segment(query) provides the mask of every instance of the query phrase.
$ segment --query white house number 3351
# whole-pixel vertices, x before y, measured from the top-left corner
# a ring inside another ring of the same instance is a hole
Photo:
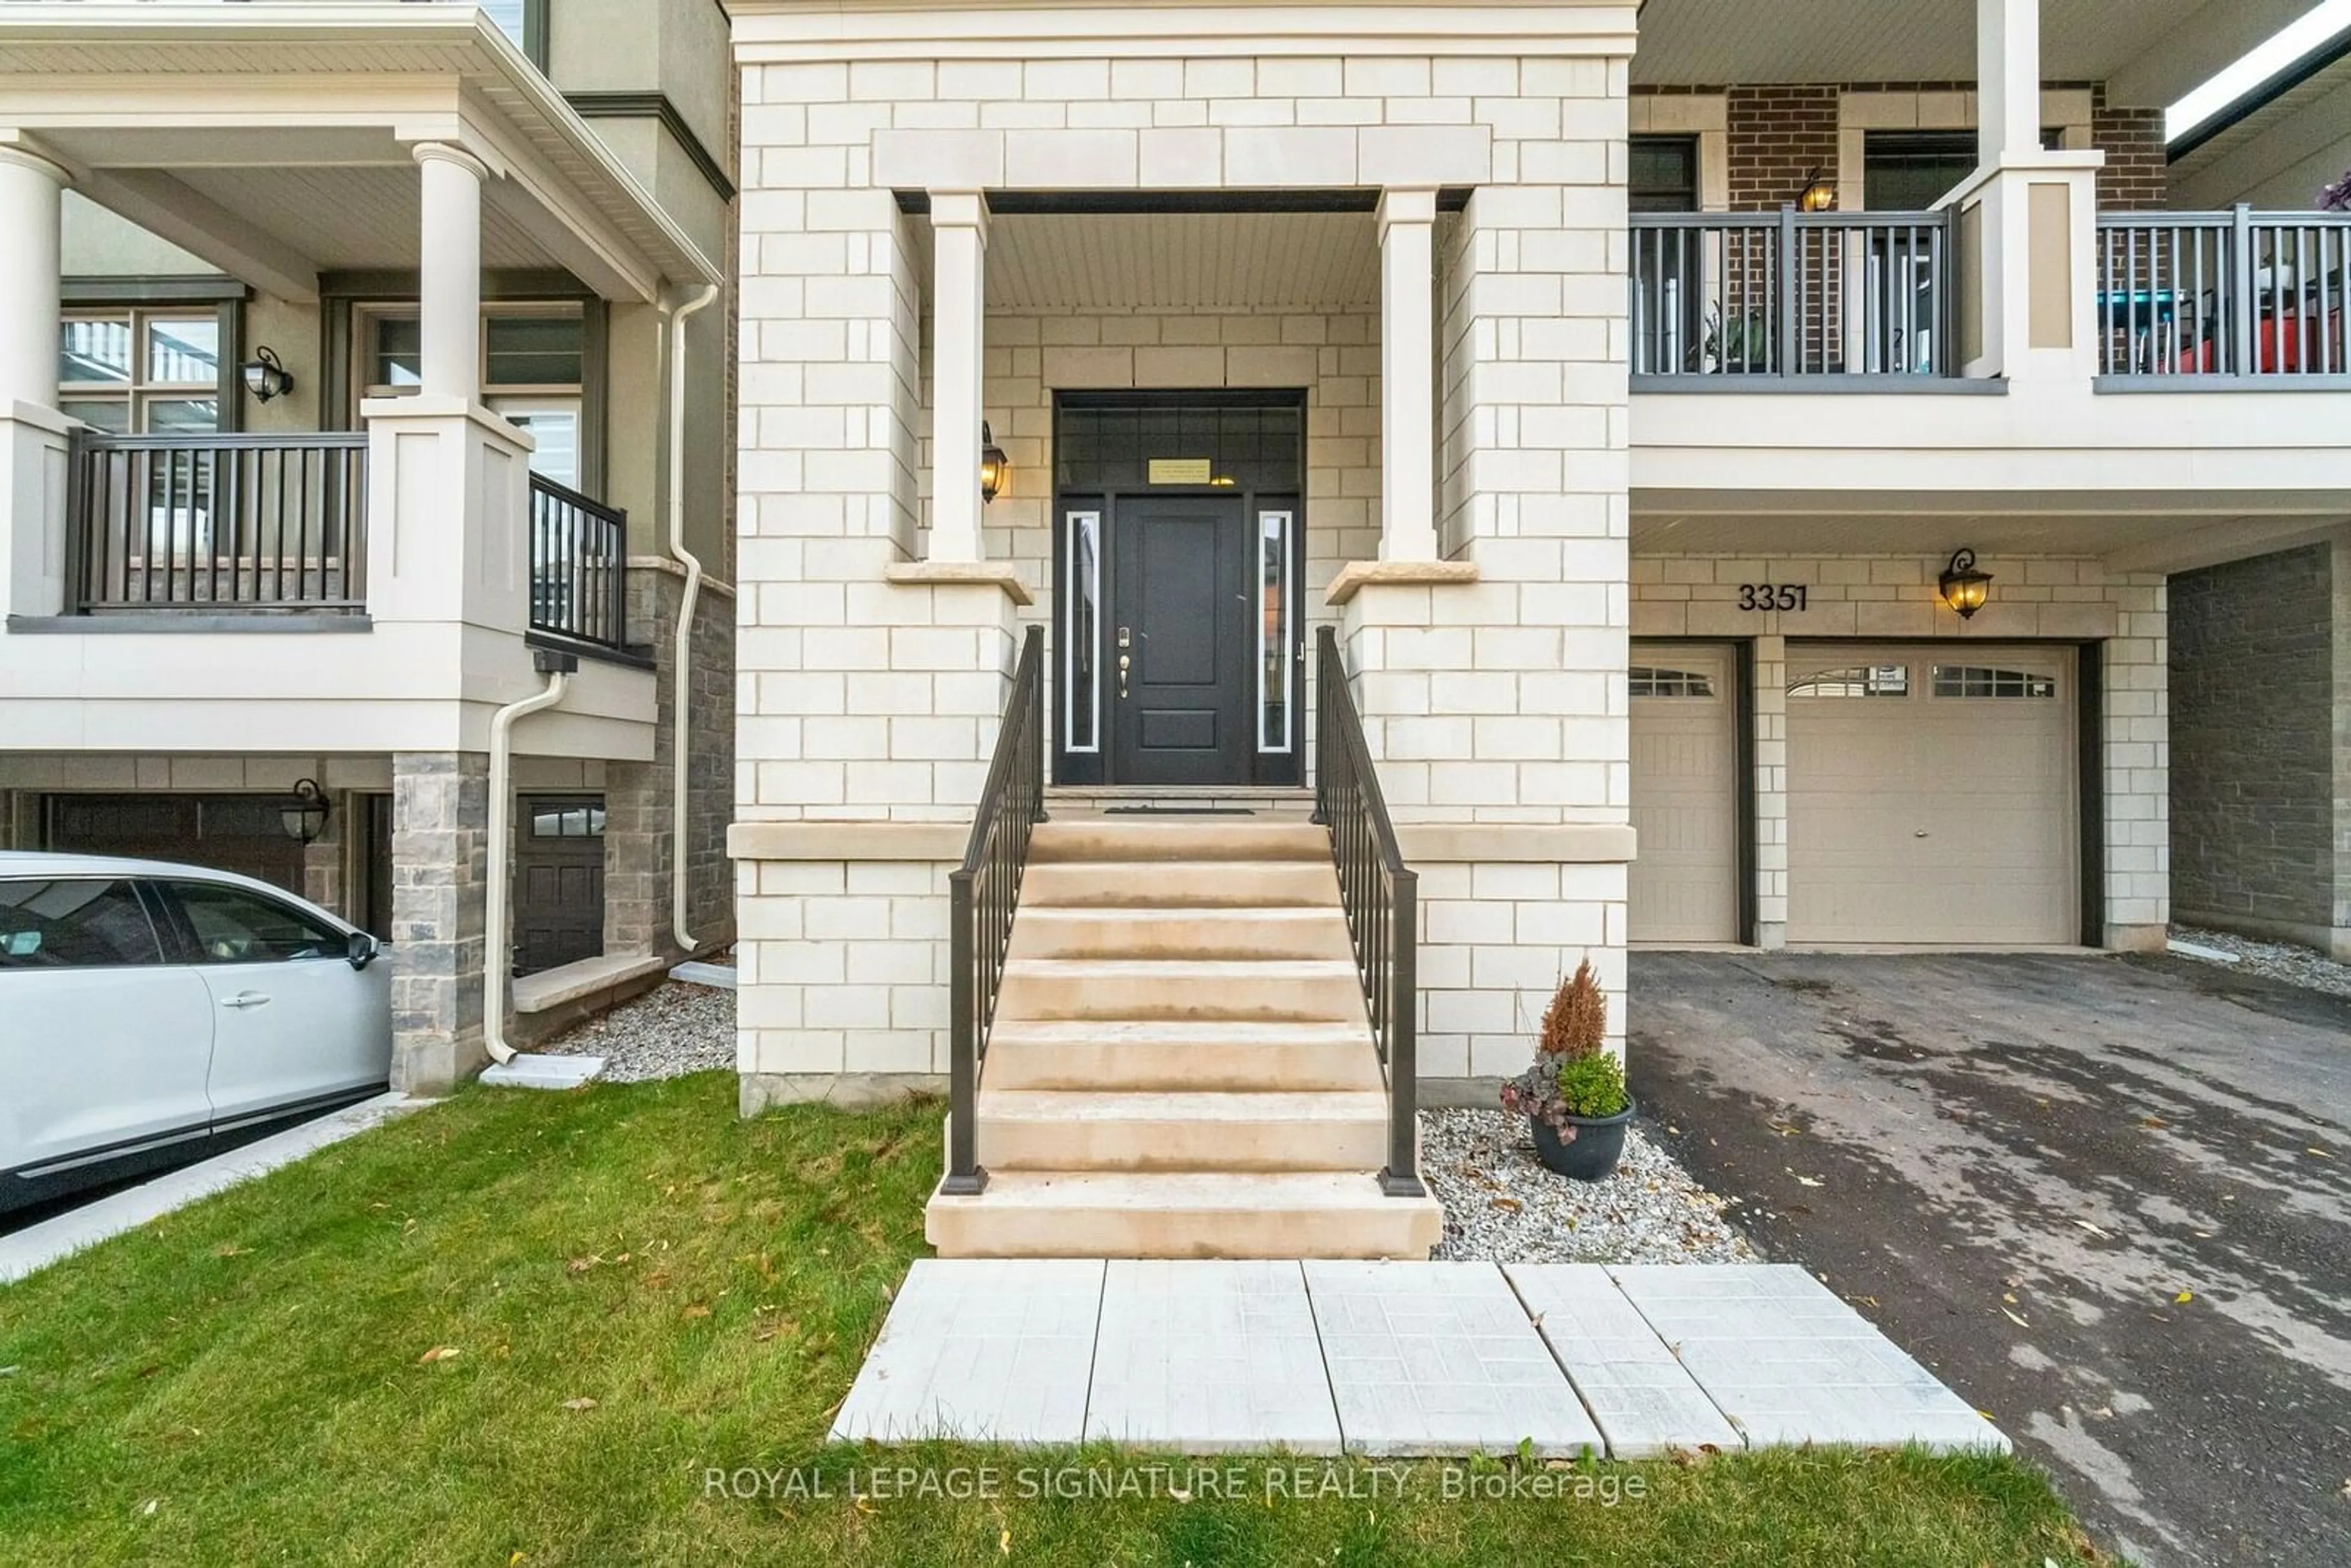
[[[1739,584],[1739,609],[1750,612],[1801,612],[1807,608],[1807,589],[1805,585],[1765,583]]]

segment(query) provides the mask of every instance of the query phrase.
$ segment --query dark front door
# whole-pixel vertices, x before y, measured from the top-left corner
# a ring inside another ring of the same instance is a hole
[[[516,852],[516,896],[513,918],[514,973],[532,974],[602,954],[605,911],[605,807],[601,797],[524,797]]]
[[[1239,497],[1120,497],[1114,516],[1113,614],[1107,660],[1112,686],[1111,779],[1121,785],[1207,785],[1248,782],[1251,775],[1249,620],[1245,574],[1245,510]]]

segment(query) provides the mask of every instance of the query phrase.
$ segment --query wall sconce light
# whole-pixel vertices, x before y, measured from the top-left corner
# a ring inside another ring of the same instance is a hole
[[[329,800],[316,781],[306,778],[298,781],[289,796],[280,804],[280,823],[287,836],[306,845],[314,842],[323,831],[330,812]]]
[[[996,498],[1008,475],[1009,467],[1008,459],[1003,450],[995,444],[990,425],[983,420],[979,483],[984,506]]]
[[[1815,166],[1807,176],[1807,183],[1798,199],[1798,206],[1806,213],[1818,213],[1832,210],[1835,202],[1835,190],[1833,184],[1824,179],[1819,167]]]
[[[255,359],[242,366],[242,377],[247,391],[260,402],[265,403],[289,392],[294,384],[294,379],[285,369],[272,349],[265,345],[257,348]]]
[[[1976,570],[1977,558],[1972,550],[1964,548],[1956,551],[1939,580],[1940,594],[1944,601],[1964,620],[1970,619],[1987,601],[1991,574]]]

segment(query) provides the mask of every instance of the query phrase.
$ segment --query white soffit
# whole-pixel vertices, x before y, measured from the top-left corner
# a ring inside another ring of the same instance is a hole
[[[1977,75],[1977,5],[1970,0],[1645,0],[1631,79],[1637,85],[1716,85],[1740,83],[1974,82]],[[2159,75],[2192,85],[2228,65],[2243,48],[2221,16],[2198,19],[2199,11],[2241,4],[2243,0],[2042,0],[2043,79],[2060,82],[2103,82],[2151,54],[2180,53],[2180,60],[2165,60]],[[2283,0],[2305,10],[2318,0]]]
[[[1375,226],[1371,214],[1019,214],[998,216],[991,223],[986,262],[986,298],[990,309],[1011,311],[1098,310],[1376,311],[1380,296]]]

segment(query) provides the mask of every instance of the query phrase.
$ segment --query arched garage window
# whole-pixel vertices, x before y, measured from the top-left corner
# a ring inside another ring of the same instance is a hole
[[[1835,667],[1802,675],[1788,683],[1787,695],[1792,697],[1907,697],[1909,692],[1908,670],[1904,664]]]

